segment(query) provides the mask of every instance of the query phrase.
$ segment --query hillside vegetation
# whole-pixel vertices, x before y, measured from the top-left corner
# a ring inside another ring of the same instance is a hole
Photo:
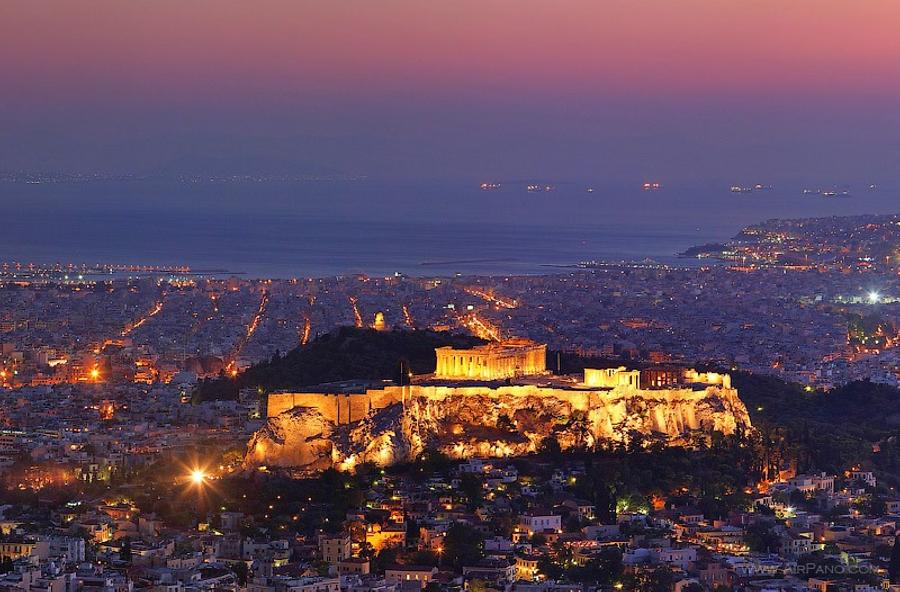
[[[407,331],[379,331],[349,327],[341,327],[283,355],[276,354],[271,360],[251,366],[233,379],[225,376],[200,382],[194,393],[194,400],[235,399],[240,389],[251,387],[266,392],[282,389],[293,389],[325,382],[354,379],[391,380],[400,381],[401,372],[420,374],[434,372],[436,363],[435,348],[443,346],[468,347],[485,343],[476,337],[427,330]]]
[[[823,470],[839,473],[852,465],[864,465],[880,471],[896,486],[900,486],[900,390],[889,386],[865,382],[855,382],[828,391],[814,390],[770,376],[737,372],[733,376],[733,382],[750,413],[752,422],[757,431],[756,440],[764,459],[758,459],[773,469],[794,466],[800,471]],[[484,342],[475,337],[430,331],[380,331],[344,327],[317,338],[307,345],[249,368],[233,379],[224,376],[199,383],[194,394],[195,401],[236,398],[241,388],[257,388],[262,392],[299,388],[324,382],[355,379],[398,380],[409,371],[417,374],[433,372],[436,364],[434,348],[442,346],[470,347]],[[563,373],[579,372],[585,367],[617,366],[625,361],[580,358],[572,354],[561,354],[559,361]],[[549,367],[557,367],[556,352],[549,354]]]

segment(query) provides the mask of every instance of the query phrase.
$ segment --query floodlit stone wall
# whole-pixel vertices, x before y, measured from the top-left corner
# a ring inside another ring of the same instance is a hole
[[[410,459],[431,445],[459,459],[474,456],[507,456],[535,452],[544,438],[553,436],[563,448],[591,446],[604,441],[629,442],[636,434],[667,443],[690,443],[696,434],[732,433],[751,429],[749,415],[728,375],[658,367],[644,373],[623,367],[608,369],[586,369],[581,382],[557,383],[539,378],[545,373],[546,347],[529,342],[513,342],[463,350],[437,348],[438,366],[434,381],[402,386],[385,386],[354,393],[342,392],[270,393],[267,408],[268,422],[248,443],[247,466],[271,465],[316,470],[331,466],[350,471],[359,462],[373,462],[383,465]],[[496,379],[538,374],[539,379],[506,385]]]
[[[709,427],[727,434],[733,432],[739,424],[749,424],[749,419],[735,389],[718,384],[708,384],[700,388],[685,386],[669,388],[638,389],[628,382],[613,387],[571,389],[529,385],[458,385],[452,386],[434,385],[389,386],[355,394],[303,393],[282,393],[269,395],[268,418],[274,418],[295,408],[311,409],[324,419],[337,426],[355,423],[396,403],[407,405],[468,405],[467,400],[478,401],[488,415],[491,407],[514,407],[517,401],[524,405],[543,400],[564,406],[567,410],[580,412],[590,419],[590,430],[596,439],[615,436],[616,427],[629,421],[629,415],[639,409],[642,415],[641,429],[675,438],[689,431]],[[701,414],[697,409],[711,401],[721,401],[728,412],[711,414],[705,409]],[[712,420],[704,424],[703,417]],[[740,417],[734,417],[734,409]]]
[[[350,471],[358,462],[374,462],[381,465],[408,460],[431,446],[455,457],[522,455],[536,451],[545,437],[554,437],[562,448],[589,446],[605,441],[628,442],[638,433],[653,441],[690,445],[695,434],[731,434],[752,429],[749,416],[735,389],[714,384],[700,385],[695,383],[674,388],[634,389],[630,387],[565,389],[534,385],[430,385],[392,386],[354,395],[298,394],[272,395],[297,406],[271,416],[266,425],[248,443],[247,466],[267,465],[315,469],[331,466]]]
[[[273,393],[268,395],[267,406],[267,417],[275,417],[296,407],[304,407],[314,409],[329,421],[339,425],[350,423],[361,420],[372,411],[381,409],[402,399],[401,387],[388,387],[383,389],[371,389],[363,393]]]

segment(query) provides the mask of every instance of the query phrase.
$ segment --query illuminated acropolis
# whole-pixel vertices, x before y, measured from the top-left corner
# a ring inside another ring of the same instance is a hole
[[[535,397],[564,400],[574,408],[586,411],[617,401],[623,396],[644,398],[649,402],[683,405],[714,395],[739,403],[736,390],[732,388],[730,376],[726,374],[704,373],[682,368],[653,368],[642,371],[623,367],[603,369],[586,368],[583,374],[562,376],[553,375],[546,371],[546,346],[527,340],[515,340],[465,349],[442,347],[436,349],[437,366],[436,373],[412,377],[411,384],[334,383],[312,387],[309,391],[273,393],[268,396],[267,415],[271,418],[297,407],[314,408],[328,420],[340,425],[359,421],[369,414],[397,403],[406,404],[416,399],[443,400],[450,398],[486,397],[493,399],[507,397]],[[684,429],[696,429],[699,424],[692,412],[675,417],[657,416],[653,430],[673,434]],[[617,409],[614,422],[624,421],[624,409]]]
[[[485,345],[463,350],[453,348],[449,346],[436,349],[436,369],[434,377],[438,379],[459,380],[497,380],[546,373],[546,345],[540,344],[524,339],[519,339]]]
[[[503,456],[535,452],[543,438],[552,434],[563,448],[574,446],[582,434],[589,442],[626,441],[636,432],[675,443],[682,442],[693,432],[730,434],[751,427],[749,416],[727,374],[701,373],[689,368],[659,366],[641,370],[622,367],[602,369],[586,368],[583,374],[553,375],[546,370],[546,346],[523,339],[461,349],[442,347],[436,349],[436,373],[413,376],[402,384],[379,381],[350,381],[312,386],[308,391],[271,393],[267,401],[268,424],[249,443],[246,462],[252,465],[337,467],[347,469],[357,462],[384,464],[406,460],[430,444],[454,457]],[[574,414],[586,418],[585,432],[561,432],[548,417],[570,417]],[[496,428],[501,415],[512,419],[519,432],[508,440]],[[346,441],[332,436],[347,429]]]

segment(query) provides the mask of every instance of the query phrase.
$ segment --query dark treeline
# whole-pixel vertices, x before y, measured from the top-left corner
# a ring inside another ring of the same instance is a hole
[[[406,331],[380,331],[347,327],[341,327],[283,355],[277,353],[272,359],[252,366],[232,379],[223,375],[217,378],[201,381],[195,389],[194,398],[196,402],[218,399],[236,399],[240,389],[250,387],[259,389],[263,392],[281,389],[291,389],[327,382],[355,379],[392,380],[399,382],[408,371],[418,374],[434,372],[436,362],[434,349],[442,346],[471,347],[485,342],[475,337],[428,330]]]
[[[827,391],[809,389],[794,383],[788,383],[775,377],[738,372],[733,375],[733,383],[750,412],[752,421],[761,438],[771,443],[773,455],[779,456],[780,464],[794,462],[799,471],[821,470],[840,473],[854,464],[878,470],[889,484],[897,487],[900,483],[900,389],[866,381],[853,382]]]

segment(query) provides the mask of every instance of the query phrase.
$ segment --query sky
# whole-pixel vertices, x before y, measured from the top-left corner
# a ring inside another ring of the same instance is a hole
[[[299,174],[365,175],[384,179],[606,179],[620,183],[640,179],[848,183],[875,181],[900,185],[900,3],[890,0],[260,0],[2,0],[0,10],[0,170],[130,173]]]

